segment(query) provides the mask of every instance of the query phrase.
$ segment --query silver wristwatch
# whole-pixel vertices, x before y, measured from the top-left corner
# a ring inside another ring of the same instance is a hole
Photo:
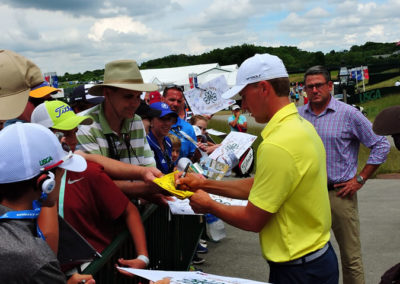
[[[364,185],[365,184],[365,180],[364,179],[361,175],[357,175],[356,178],[356,180],[359,184]]]

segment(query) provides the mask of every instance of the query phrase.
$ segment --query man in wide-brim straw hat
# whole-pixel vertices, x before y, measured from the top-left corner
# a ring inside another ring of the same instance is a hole
[[[99,154],[128,163],[148,167],[155,167],[155,162],[153,153],[146,139],[146,135],[141,118],[135,113],[140,104],[140,95],[146,91],[154,91],[158,89],[157,85],[144,83],[137,64],[134,60],[118,60],[107,63],[105,67],[104,79],[104,83],[96,85],[89,89],[89,93],[96,96],[104,96],[104,102],[88,110],[85,114],[90,116],[94,122],[90,125],[80,125],[77,134],[79,144],[78,148],[88,153]],[[117,184],[125,193],[132,197],[142,196],[143,193],[147,193],[146,188],[152,186],[139,182],[134,183],[123,181],[118,181]]]

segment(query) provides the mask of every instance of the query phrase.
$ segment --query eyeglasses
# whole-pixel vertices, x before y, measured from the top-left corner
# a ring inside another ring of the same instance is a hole
[[[323,82],[325,83],[320,83],[305,85],[306,89],[309,90],[313,90],[315,88],[318,90],[320,90],[323,86],[327,84],[327,82]]]
[[[57,167],[60,165],[73,157],[73,153],[72,151],[68,151],[70,152],[61,160],[52,165],[41,168],[41,171],[48,171]]]
[[[163,93],[164,91],[164,95],[166,91],[170,89],[176,89],[182,92],[184,92],[184,87],[179,85],[171,84],[167,84],[164,88],[164,89]]]

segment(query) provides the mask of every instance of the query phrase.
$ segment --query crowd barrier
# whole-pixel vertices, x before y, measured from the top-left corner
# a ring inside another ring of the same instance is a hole
[[[184,271],[188,270],[192,259],[195,253],[200,236],[201,236],[204,224],[203,217],[197,216],[172,215],[168,208],[159,207],[155,205],[151,205],[142,212],[142,221],[146,231],[147,245],[149,253],[150,263],[148,269],[155,270],[163,270]],[[136,257],[134,245],[129,233],[126,229],[115,238],[111,244],[102,252],[102,257],[92,262],[82,273],[85,274],[92,274],[98,284],[107,283],[147,283],[142,279],[136,278],[131,278],[121,275],[115,268],[118,258],[131,259]]]

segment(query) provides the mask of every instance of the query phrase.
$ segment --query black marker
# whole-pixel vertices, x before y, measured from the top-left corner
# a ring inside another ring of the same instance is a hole
[[[188,162],[181,176],[181,178],[185,177],[186,173],[187,174],[190,164],[190,162]]]
[[[184,178],[187,173],[189,167],[191,163],[190,160],[186,165],[180,178]],[[180,190],[178,189],[180,189],[180,185],[179,183],[176,187],[176,189]]]

